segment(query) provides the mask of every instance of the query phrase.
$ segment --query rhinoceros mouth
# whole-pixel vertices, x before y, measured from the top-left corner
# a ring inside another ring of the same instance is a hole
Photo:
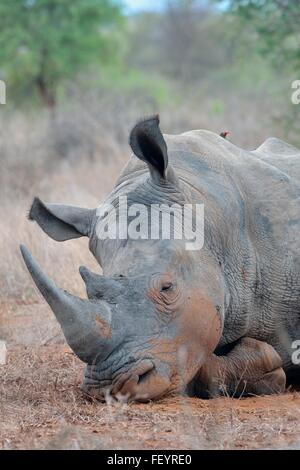
[[[148,378],[153,371],[155,371],[155,366],[153,361],[149,359],[144,359],[137,362],[124,364],[111,374],[111,377],[108,378],[106,373],[99,368],[99,365],[91,366],[87,366],[85,373],[85,378],[82,387],[83,391],[90,395],[104,400],[109,395],[120,399],[133,398],[136,396],[140,387]]]
[[[88,395],[101,401],[107,401],[112,398],[124,402],[130,401],[147,402],[161,397],[169,393],[172,387],[171,381],[166,375],[159,372],[159,367],[157,367],[154,360],[146,359],[134,365],[127,371],[121,371],[112,379],[106,379],[102,377],[100,372],[95,367],[93,371],[89,365],[85,375],[85,380],[82,386],[82,390]]]

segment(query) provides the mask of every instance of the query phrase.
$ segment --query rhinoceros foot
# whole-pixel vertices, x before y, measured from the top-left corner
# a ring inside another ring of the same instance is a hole
[[[250,338],[242,338],[226,356],[220,356],[212,355],[207,361],[197,376],[192,385],[193,393],[202,396],[216,397],[222,395],[233,396],[237,397],[249,395],[265,395],[284,392],[286,385],[286,375],[282,367],[282,361],[280,357],[273,347],[264,342]]]

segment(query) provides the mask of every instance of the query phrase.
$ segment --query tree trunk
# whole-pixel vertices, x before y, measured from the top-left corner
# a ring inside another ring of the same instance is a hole
[[[54,108],[56,105],[56,99],[55,92],[48,86],[44,77],[43,76],[39,76],[36,80],[36,85],[40,96],[44,104],[49,108]]]

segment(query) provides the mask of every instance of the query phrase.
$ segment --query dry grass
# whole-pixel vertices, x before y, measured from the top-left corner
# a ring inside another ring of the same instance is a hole
[[[28,222],[26,215],[34,194],[47,201],[62,202],[94,208],[110,190],[129,153],[127,138],[129,129],[138,117],[158,111],[153,103],[130,99],[86,96],[66,109],[58,109],[53,119],[46,113],[32,116],[14,112],[2,116],[0,127],[0,153],[1,161],[0,184],[1,216],[0,229],[0,300],[0,338],[7,341],[9,364],[0,368],[0,445],[4,448],[224,448],[281,447],[296,445],[299,440],[299,394],[287,394],[281,397],[261,398],[240,401],[227,399],[207,401],[173,397],[157,403],[142,405],[127,405],[115,403],[110,406],[91,401],[83,396],[79,388],[83,366],[65,345],[62,335],[48,308],[36,292],[21,260],[18,247],[21,242],[27,244],[47,272],[61,286],[77,294],[83,294],[83,286],[78,273],[78,265],[85,264],[95,270],[100,270],[87,249],[87,240],[81,239],[62,244],[53,242],[34,224]],[[261,97],[259,108],[252,97],[244,97],[243,102],[231,96],[223,96],[225,113],[213,113],[213,99],[190,96],[184,104],[169,105],[161,114],[162,127],[167,132],[180,132],[195,128],[208,128],[217,132],[227,129],[232,131],[232,140],[252,149],[272,133],[284,138],[273,126],[270,117],[271,103]],[[256,125],[262,115],[265,115],[265,125]]]
[[[50,345],[25,347],[9,346],[9,363],[2,375],[0,390],[0,447],[4,448],[97,449],[138,449],[142,448],[191,449],[235,449],[299,447],[300,422],[299,417],[300,393],[290,393],[277,397],[265,397],[237,400],[229,399],[203,400],[179,397],[170,397],[151,404],[126,404],[122,403],[104,404],[93,401],[83,395],[79,388],[82,374],[82,365],[65,345]]]

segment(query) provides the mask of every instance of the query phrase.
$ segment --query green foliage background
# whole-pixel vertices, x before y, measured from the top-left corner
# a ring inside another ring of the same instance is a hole
[[[247,31],[256,31],[257,35],[257,48],[259,52],[272,60],[274,66],[287,67],[295,70],[299,72],[300,68],[300,7],[299,0],[229,0],[228,5],[229,12],[233,13]]]
[[[79,71],[94,62],[105,64],[117,59],[117,38],[115,33],[116,29],[122,27],[122,17],[119,4],[110,0],[9,0],[0,0],[0,7],[1,26],[0,31],[0,62],[4,77],[11,88],[13,97],[19,99],[22,93],[33,95],[35,91],[39,91],[44,104],[55,104],[58,85],[68,79],[73,79]]]
[[[121,95],[135,98],[140,95],[158,107],[181,105],[189,100],[201,107],[204,98],[211,97],[210,112],[216,115],[226,114],[234,96],[243,99],[260,102],[262,96],[268,96],[277,111],[272,117],[288,129],[297,133],[298,109],[290,104],[291,82],[300,78],[300,4],[298,0],[172,0],[162,0],[162,10],[128,14],[121,0],[0,0],[0,78],[7,82],[8,98],[7,108],[34,109],[66,105],[76,90],[82,93],[92,90],[97,94]]]

